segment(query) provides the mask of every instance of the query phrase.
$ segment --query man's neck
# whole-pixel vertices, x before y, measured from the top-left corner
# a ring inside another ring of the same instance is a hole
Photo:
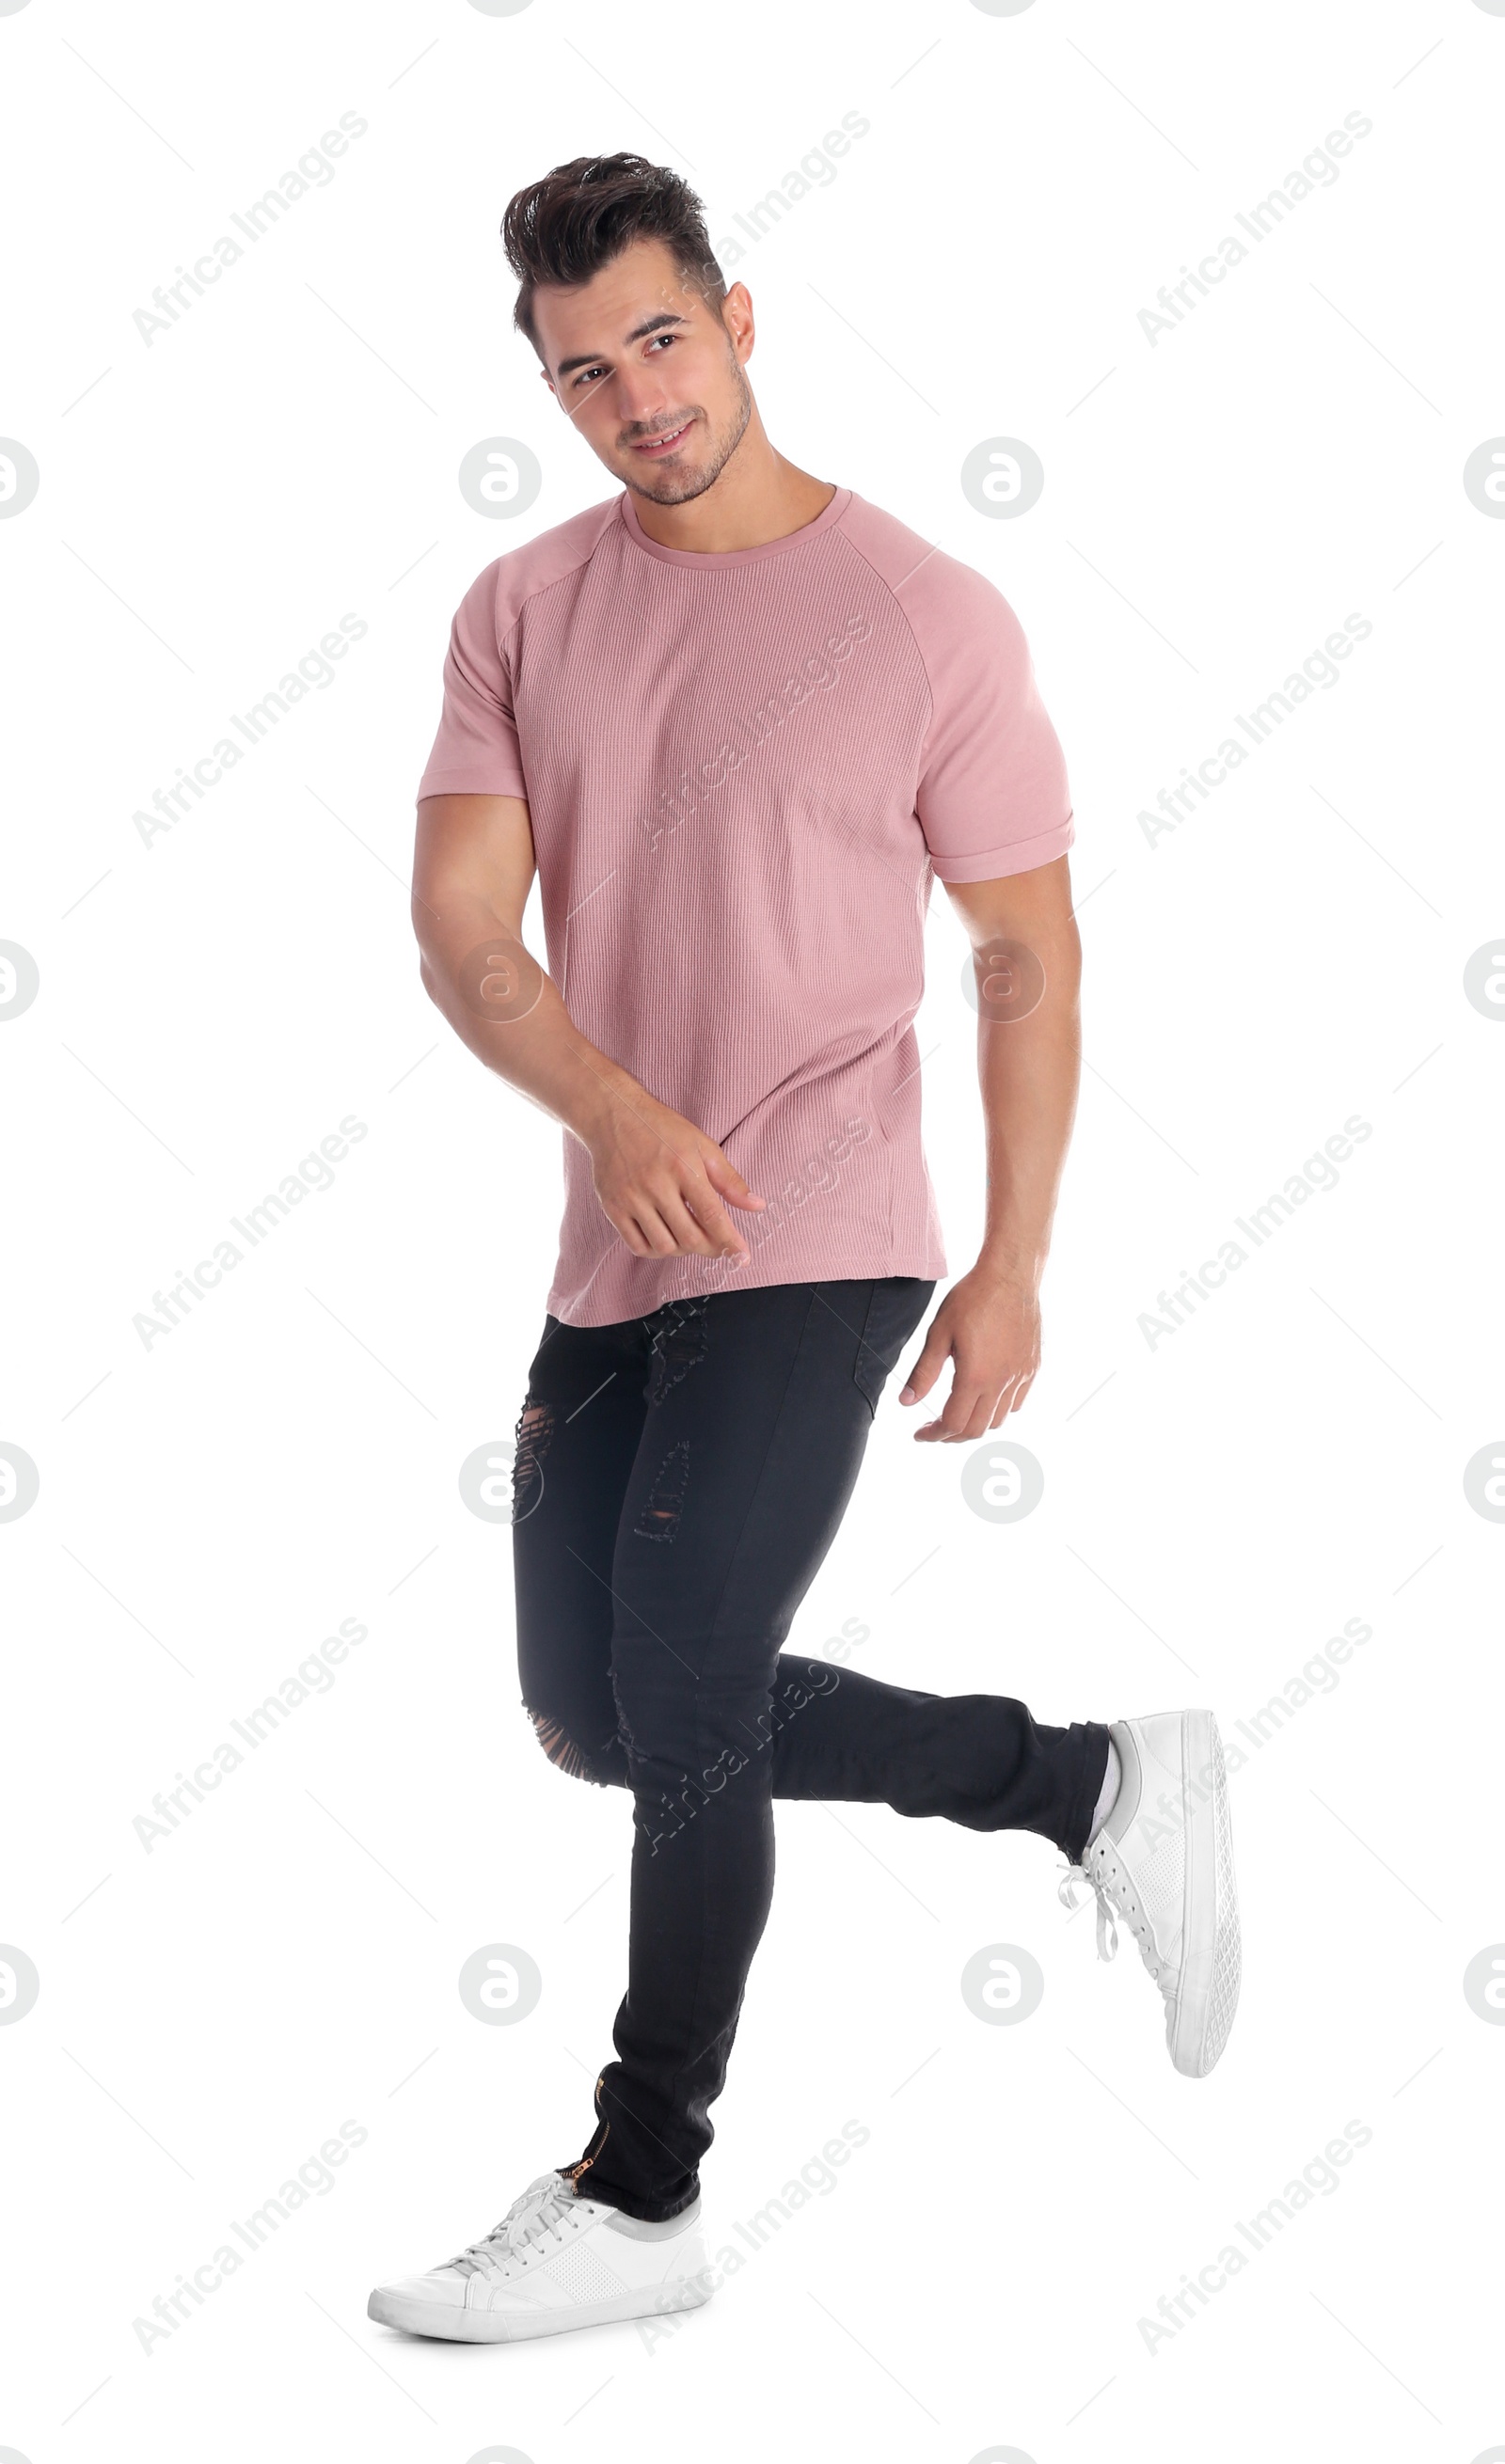
[[[828,507],[836,493],[835,484],[816,479],[775,451],[764,436],[748,429],[710,488],[681,504],[662,506],[633,490],[633,509],[643,533],[661,545],[702,553],[719,553],[765,544],[808,525]]]

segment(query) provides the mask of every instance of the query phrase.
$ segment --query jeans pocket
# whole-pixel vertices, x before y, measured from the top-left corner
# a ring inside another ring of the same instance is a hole
[[[852,1378],[865,1397],[874,1417],[888,1377],[897,1364],[900,1353],[922,1319],[936,1287],[934,1281],[911,1276],[896,1276],[875,1280],[873,1287],[852,1369]]]

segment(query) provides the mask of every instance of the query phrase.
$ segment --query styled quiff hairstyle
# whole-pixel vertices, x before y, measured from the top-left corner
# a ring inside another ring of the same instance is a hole
[[[539,350],[533,309],[537,286],[584,284],[637,239],[660,239],[673,251],[682,280],[718,312],[727,288],[710,245],[700,200],[677,173],[631,153],[578,157],[513,195],[500,227],[506,256],[520,285],[512,321]]]

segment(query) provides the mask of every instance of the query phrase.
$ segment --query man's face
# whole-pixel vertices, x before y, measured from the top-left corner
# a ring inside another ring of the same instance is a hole
[[[699,292],[687,286],[667,245],[655,240],[635,242],[583,286],[540,286],[535,295],[535,322],[545,375],[558,401],[604,465],[627,487],[658,504],[675,505],[695,498],[711,486],[741,439],[752,412],[752,396],[741,368],[753,341],[751,305],[743,285],[734,285],[725,297],[725,316]]]

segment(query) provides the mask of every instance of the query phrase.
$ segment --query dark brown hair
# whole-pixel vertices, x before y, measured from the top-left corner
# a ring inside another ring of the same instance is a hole
[[[512,196],[500,228],[507,259],[520,285],[512,321],[539,349],[532,305],[537,285],[583,285],[636,239],[660,239],[672,249],[682,279],[717,311],[727,287],[709,242],[700,200],[678,174],[632,153],[577,157]]]

